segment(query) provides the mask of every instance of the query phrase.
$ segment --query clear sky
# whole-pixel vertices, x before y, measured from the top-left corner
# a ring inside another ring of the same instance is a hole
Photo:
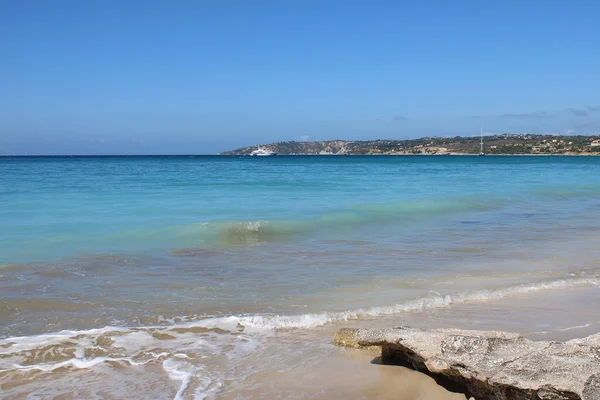
[[[249,0],[140,1],[132,0],[0,0],[0,154],[213,153],[245,145],[292,140],[404,138],[478,134],[481,124],[487,132],[565,132],[590,133],[600,131],[600,0],[413,1]]]

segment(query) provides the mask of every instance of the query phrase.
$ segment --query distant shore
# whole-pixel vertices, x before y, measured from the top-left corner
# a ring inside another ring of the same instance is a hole
[[[278,156],[292,157],[296,156],[300,157],[304,156],[327,157],[334,156],[332,157],[348,156],[352,157],[371,156],[398,156],[421,157],[478,157],[480,154],[458,153],[436,154],[414,154],[392,153],[388,153],[384,154],[380,153],[356,154],[311,154],[308,153],[304,154],[274,154]],[[571,157],[600,156],[600,153],[581,153],[567,154],[563,153],[553,154],[537,154],[533,153],[531,154],[485,154],[485,156],[512,157],[527,157],[531,156],[540,157]],[[225,154],[221,153],[220,156],[246,156],[256,158],[252,156],[243,154]]]
[[[482,152],[486,155],[563,155],[567,156],[600,155],[600,136],[557,136],[551,135],[505,134],[499,135],[476,137],[455,137],[451,138],[429,137],[406,140],[388,140],[354,141],[337,140],[308,142],[281,142],[249,146],[224,152],[220,155],[255,155],[259,150],[278,155],[450,155],[478,155]]]

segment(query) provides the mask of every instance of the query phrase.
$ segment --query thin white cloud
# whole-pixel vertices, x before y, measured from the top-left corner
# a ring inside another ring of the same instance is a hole
[[[551,117],[552,116],[545,112],[531,112],[533,113],[512,114],[504,114],[500,115],[500,118],[508,118],[527,119],[542,119]]]
[[[584,109],[568,108],[568,112],[569,110],[573,115],[578,116],[586,116],[588,115],[588,111],[584,110]]]

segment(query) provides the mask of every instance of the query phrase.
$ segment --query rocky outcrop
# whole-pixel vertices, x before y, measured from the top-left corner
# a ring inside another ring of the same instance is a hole
[[[462,392],[479,400],[600,400],[600,333],[585,338],[562,342],[532,341],[513,333],[440,329],[436,330],[425,330],[406,327],[389,329],[341,329],[335,336],[336,345],[358,348],[380,346],[382,361],[387,364],[401,365],[427,373],[448,389]]]

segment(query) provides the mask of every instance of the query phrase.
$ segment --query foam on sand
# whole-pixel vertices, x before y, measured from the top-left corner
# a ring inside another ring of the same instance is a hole
[[[186,321],[143,327],[108,327],[86,330],[66,330],[54,333],[0,339],[0,376],[12,375],[17,380],[36,373],[37,379],[49,378],[50,372],[58,370],[94,370],[109,365],[118,368],[126,368],[131,366],[161,368],[165,377],[178,384],[176,399],[191,398],[200,399],[221,389],[232,370],[221,366],[255,353],[266,344],[275,330],[307,329],[338,322],[415,311],[448,307],[452,305],[476,301],[495,301],[506,297],[538,291],[584,286],[600,286],[600,279],[578,277],[518,285],[490,290],[481,290],[448,295],[431,292],[422,297],[394,305],[365,308],[336,312],[309,313],[296,315],[242,315]]]

